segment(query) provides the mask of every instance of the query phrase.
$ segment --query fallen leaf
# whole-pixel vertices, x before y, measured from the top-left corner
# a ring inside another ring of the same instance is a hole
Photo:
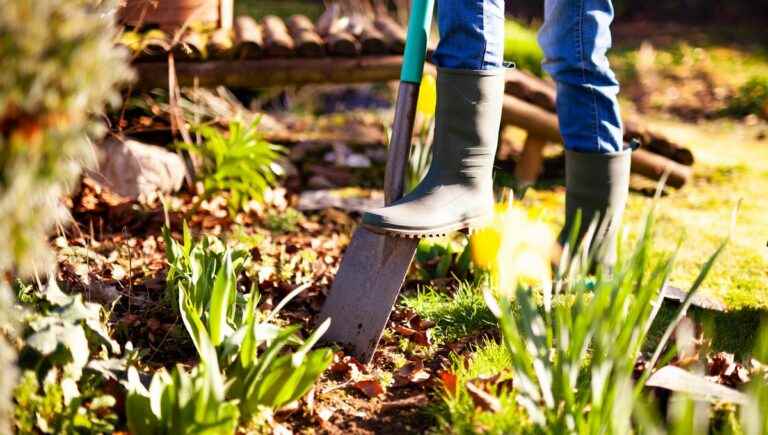
[[[446,391],[452,396],[456,396],[457,386],[457,380],[458,380],[457,376],[454,372],[446,371],[442,371],[439,373],[439,377]]]
[[[467,381],[465,386],[476,407],[485,411],[498,412],[501,410],[501,403],[497,398],[472,383],[473,382]]]
[[[353,386],[358,390],[370,398],[374,398],[379,396],[383,394],[384,390],[379,380],[373,379],[369,379],[365,380],[362,380],[354,383]]]
[[[395,386],[402,386],[410,384],[419,384],[431,378],[431,376],[429,372],[425,370],[423,360],[419,359],[411,361],[399,369],[395,376]]]

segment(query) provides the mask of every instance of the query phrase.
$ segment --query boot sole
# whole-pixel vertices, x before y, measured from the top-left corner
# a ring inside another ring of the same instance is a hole
[[[470,234],[480,228],[484,227],[492,218],[492,213],[469,219],[456,223],[439,227],[427,229],[411,229],[387,228],[369,225],[363,223],[362,226],[374,233],[412,239],[421,238],[429,238],[444,237],[453,232],[466,230]]]

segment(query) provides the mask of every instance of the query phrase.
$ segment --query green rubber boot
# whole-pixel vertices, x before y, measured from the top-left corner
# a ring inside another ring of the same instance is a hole
[[[566,222],[560,237],[560,242],[563,246],[569,237],[577,215],[577,211],[581,210],[581,224],[578,231],[577,241],[581,241],[593,220],[597,220],[595,235],[592,239],[592,246],[597,249],[596,263],[611,268],[616,262],[616,233],[619,228],[628,197],[631,157],[631,148],[623,151],[610,154],[598,154],[566,151]]]
[[[433,156],[431,165],[425,177],[415,189],[390,206],[369,211],[363,214],[362,225],[373,231],[407,237],[421,237],[438,236],[482,223],[493,214],[493,195],[492,170],[498,141],[504,90],[504,70],[480,71],[439,68],[437,80],[437,104],[435,134],[432,149]]]

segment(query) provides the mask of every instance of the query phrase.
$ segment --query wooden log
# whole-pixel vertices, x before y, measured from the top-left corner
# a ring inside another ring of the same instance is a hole
[[[206,59],[207,55],[206,47],[207,45],[206,37],[201,33],[193,31],[187,31],[172,48],[172,51],[175,59],[182,61],[189,60],[197,60]]]
[[[557,115],[532,104],[510,95],[505,95],[502,113],[502,124],[509,124],[518,126],[528,131],[528,134],[549,141],[562,143]],[[692,178],[692,168],[682,165],[670,159],[643,149],[633,151],[632,158],[632,172],[639,174],[655,180],[660,180],[665,172],[669,170],[669,177],[666,184],[677,189],[683,186]]]
[[[382,33],[389,48],[390,52],[400,54],[404,52],[406,37],[406,33],[404,29],[391,18],[387,16],[379,16],[374,22],[375,27]]]
[[[542,171],[544,158],[543,153],[546,142],[545,140],[532,134],[528,134],[524,144],[522,153],[515,167],[515,178],[519,185],[524,188],[534,184],[537,180]]]
[[[264,48],[264,43],[262,31],[259,25],[249,16],[238,16],[234,23],[235,45],[235,57],[241,59],[253,59],[258,58],[262,55]]]
[[[555,103],[556,99],[556,95],[555,88],[548,82],[523,71],[514,68],[507,69],[505,77],[505,92],[552,112],[556,111]]]
[[[337,31],[326,36],[326,44],[328,52],[333,55],[340,56],[355,56],[359,54],[361,49],[360,45],[355,37],[349,31]]]
[[[632,116],[623,115],[624,129],[624,140],[629,141],[637,138],[644,148],[671,159],[679,163],[691,166],[694,162],[694,156],[690,150],[671,141],[662,134],[648,128],[640,121]],[[513,95],[518,98],[552,112],[556,112],[556,93],[554,84],[522,71],[511,69],[506,72],[506,93]]]
[[[212,59],[225,59],[233,56],[233,52],[234,44],[230,30],[222,28],[213,32],[209,37],[206,48],[207,48],[208,57]]]
[[[284,22],[279,17],[272,15],[267,15],[262,20],[262,28],[264,40],[265,54],[270,57],[288,57],[294,55],[295,45],[294,40],[292,39]]]
[[[389,55],[351,58],[335,58],[329,57],[308,59],[282,58],[251,60],[213,60],[202,63],[198,62],[176,62],[176,70],[179,83],[183,86],[190,86],[196,82],[202,87],[215,87],[221,85],[232,88],[242,88],[253,89],[279,86],[334,83],[365,83],[398,80],[402,64],[402,56]],[[164,62],[134,63],[139,79],[133,86],[137,89],[149,90],[155,88],[167,88],[167,64]],[[425,71],[435,71],[431,67]]]
[[[160,60],[165,61],[167,58],[167,53],[170,49],[170,41],[166,33],[158,29],[154,29],[147,32],[143,35],[141,44],[142,46],[139,56],[139,61],[149,61]]]
[[[361,50],[363,54],[372,55],[388,53],[388,48],[383,33],[374,26],[372,22],[366,22],[362,24],[362,30],[358,38],[361,45]]]
[[[290,17],[286,23],[290,34],[293,38],[295,45],[296,52],[303,57],[319,57],[323,55],[325,51],[324,46],[324,42],[318,34],[312,21],[304,15],[297,14]]]

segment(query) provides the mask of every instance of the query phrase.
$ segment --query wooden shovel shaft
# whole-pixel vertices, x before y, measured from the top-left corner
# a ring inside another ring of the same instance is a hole
[[[408,164],[418,96],[420,87],[419,83],[400,82],[396,104],[392,133],[389,146],[384,185],[385,201],[387,206],[404,195],[406,169]]]

